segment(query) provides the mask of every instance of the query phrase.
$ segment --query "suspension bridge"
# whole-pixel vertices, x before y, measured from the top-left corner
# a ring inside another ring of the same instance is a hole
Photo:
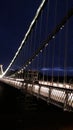
[[[50,0],[42,0],[42,1],[36,12],[36,13],[24,37],[21,43],[12,60],[7,68],[4,72],[2,71],[0,81],[4,83],[8,84],[18,89],[20,89],[28,93],[44,100],[49,104],[53,104],[64,109],[64,110],[71,111],[73,110],[73,77],[73,69],[72,71],[73,63],[73,59],[72,55],[73,51],[72,38],[73,14],[73,8],[71,3],[71,6],[67,0],[63,1],[62,0],[62,5],[59,5],[59,0],[55,0],[54,3],[53,8]],[[2,66],[1,65],[1,70],[2,70]],[[61,14],[61,10],[62,8],[62,12]],[[14,71],[9,71],[12,70]]]

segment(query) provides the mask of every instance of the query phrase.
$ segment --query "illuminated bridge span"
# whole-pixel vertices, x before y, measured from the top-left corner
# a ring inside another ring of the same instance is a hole
[[[56,105],[63,108],[65,110],[69,110],[67,111],[73,110],[73,53],[73,43],[72,45],[73,39],[73,29],[72,31],[73,25],[73,9],[72,4],[70,4],[67,0],[63,0],[61,5],[60,3],[59,5],[60,0],[53,1],[53,9],[51,0],[42,0],[42,1],[36,13],[34,18],[31,23],[16,53],[6,70],[3,72],[2,77],[0,81],[22,90],[35,96],[38,98],[41,98],[49,103]]]

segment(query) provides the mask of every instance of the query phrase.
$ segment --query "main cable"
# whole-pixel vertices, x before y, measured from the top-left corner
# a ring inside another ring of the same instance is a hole
[[[2,77],[6,74],[14,62],[22,48],[25,43],[25,41],[26,41],[28,37],[31,32],[32,29],[36,22],[36,21],[38,18],[42,9],[44,6],[47,0],[42,0],[41,4],[40,4],[39,8],[38,8],[34,18],[33,19],[28,29],[28,30],[25,35],[19,47],[12,60],[7,68],[2,75]]]

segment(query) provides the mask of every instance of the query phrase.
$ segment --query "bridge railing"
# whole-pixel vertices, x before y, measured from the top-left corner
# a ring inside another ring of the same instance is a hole
[[[64,109],[66,111],[73,111],[73,89],[71,88],[66,88],[55,86],[51,86],[53,85],[49,86],[50,85],[41,84],[39,82],[35,83],[37,82],[32,82],[32,84],[29,80],[28,82],[24,81],[18,81],[11,79],[7,78],[3,79],[5,78],[1,79],[0,80],[5,83],[15,87],[24,91],[25,92],[29,93],[37,97],[38,98],[40,98],[44,100],[49,104],[53,104]]]

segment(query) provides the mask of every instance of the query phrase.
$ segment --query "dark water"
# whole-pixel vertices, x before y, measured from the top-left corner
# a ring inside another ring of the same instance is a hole
[[[5,84],[0,83],[0,130],[73,130],[73,113],[68,112],[64,112],[64,111],[58,108],[51,105],[47,105],[44,101],[36,99],[36,98],[31,96],[27,94],[26,95],[18,90],[9,86],[3,85]]]

